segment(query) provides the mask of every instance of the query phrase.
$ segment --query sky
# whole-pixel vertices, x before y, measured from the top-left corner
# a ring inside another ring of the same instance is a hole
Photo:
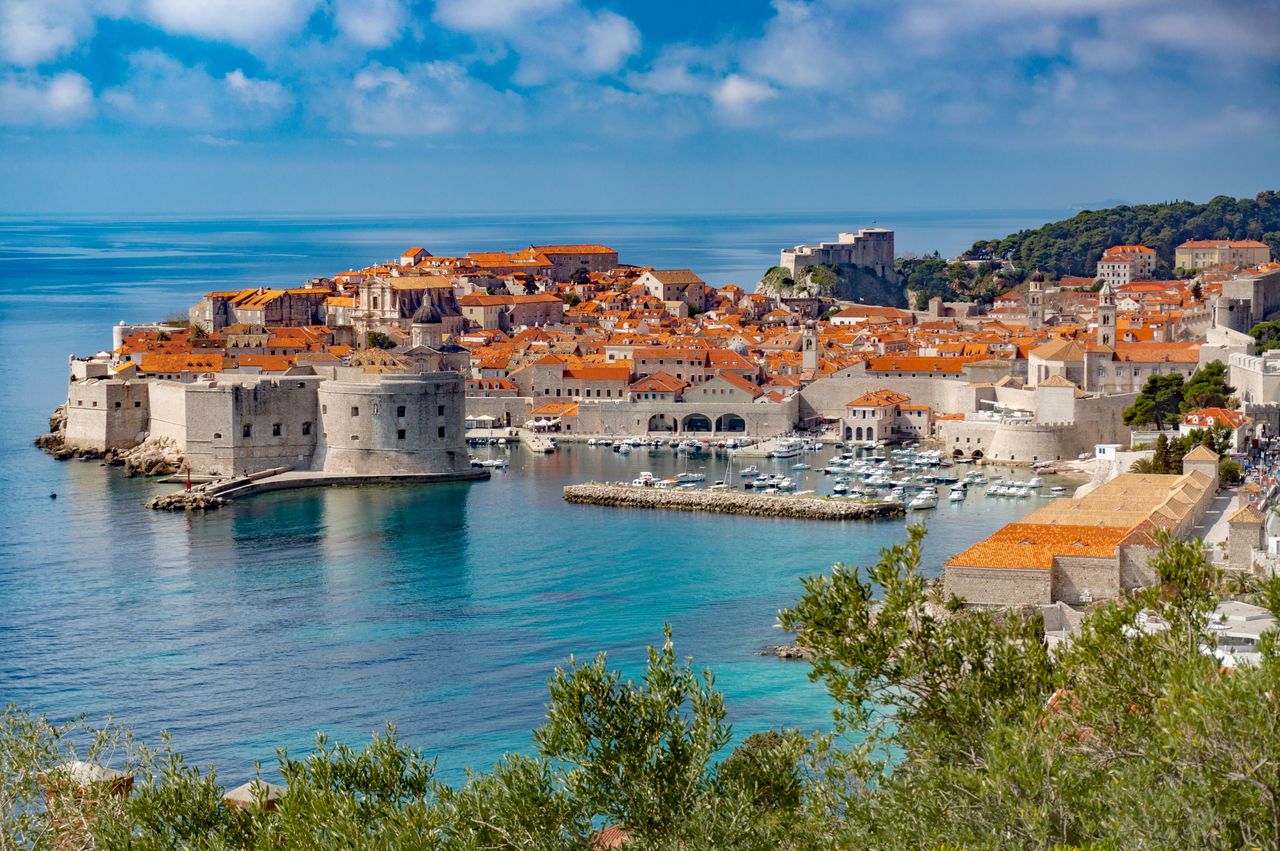
[[[589,212],[782,212],[856,210],[1068,209],[1228,194],[1247,197],[1280,184],[1280,0],[540,0],[0,0],[0,212],[169,214]]]

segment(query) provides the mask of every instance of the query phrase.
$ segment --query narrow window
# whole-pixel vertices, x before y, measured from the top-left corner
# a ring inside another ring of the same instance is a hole
[[[397,429],[397,439],[402,440],[406,439],[406,429]]]
[[[282,425],[279,423],[273,423],[272,428],[272,437],[278,437],[282,436]]]
[[[327,414],[327,405],[322,405],[321,408],[321,413],[323,414]]]
[[[114,404],[115,409],[116,408],[121,408],[122,404],[120,401],[116,401]]]
[[[402,418],[406,416],[406,406],[397,406],[397,412],[396,416],[399,418]]]
[[[437,433],[439,438],[444,438],[446,430],[444,426],[438,426]]]
[[[351,408],[351,415],[353,418],[359,416],[359,409],[356,405]]]
[[[242,426],[242,438],[250,438],[252,435],[252,427],[249,423]]]
[[[437,416],[445,416],[445,405],[437,405]]]
[[[312,428],[312,423],[309,421],[307,421],[302,424],[302,435],[307,436],[311,434]]]

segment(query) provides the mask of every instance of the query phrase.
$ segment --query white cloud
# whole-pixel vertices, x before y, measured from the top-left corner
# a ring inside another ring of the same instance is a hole
[[[142,0],[141,14],[150,22],[169,33],[227,42],[250,48],[260,48],[301,31],[320,0]]]
[[[617,71],[640,49],[640,31],[628,18],[608,10],[589,10],[573,0],[438,0],[434,20],[444,27],[476,37],[477,45],[493,59],[501,58],[509,50],[519,58],[513,81],[522,86],[544,85],[560,80],[606,75]]]
[[[344,131],[381,137],[411,135],[442,135],[461,131],[475,133],[491,130],[511,129],[521,122],[522,104],[517,95],[500,92],[470,77],[462,66],[451,62],[415,63],[402,69],[373,63],[357,72],[336,100],[343,108],[334,118]]]
[[[85,0],[0,0],[0,57],[13,64],[25,67],[35,66],[56,58],[71,50],[94,30],[95,19],[91,4]]]
[[[573,0],[437,0],[434,18],[437,22],[450,29],[472,33],[511,31],[518,28],[532,19],[541,19],[570,5]]]
[[[226,74],[224,79],[229,90],[241,103],[255,107],[266,107],[270,109],[285,109],[292,103],[292,96],[279,82],[251,78],[245,75],[240,68]]]
[[[0,124],[14,126],[33,125],[58,126],[74,124],[92,114],[94,103],[93,93],[88,80],[78,73],[66,71],[49,77],[28,73],[11,74],[0,78]]]
[[[239,146],[240,142],[238,140],[207,134],[198,134],[192,137],[193,140],[213,147],[217,147],[226,148]]]
[[[334,11],[334,24],[348,40],[365,47],[376,48],[387,46],[395,41],[408,22],[409,13],[403,0],[336,0]]]
[[[199,66],[187,66],[165,53],[153,50],[136,53],[129,57],[130,75],[126,83],[103,92],[102,99],[116,115],[136,123],[197,129],[225,129],[263,126],[280,119],[292,109],[293,96],[277,82],[250,78],[239,69],[217,78]]]
[[[778,92],[766,83],[741,76],[737,74],[730,74],[716,87],[711,96],[716,106],[733,117],[745,117],[757,106],[777,96]]]

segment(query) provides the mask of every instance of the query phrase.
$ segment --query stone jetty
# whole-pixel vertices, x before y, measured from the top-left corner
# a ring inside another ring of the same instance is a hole
[[[147,508],[165,511],[204,511],[221,507],[229,501],[222,497],[199,491],[183,492],[167,494],[154,497],[145,504]]]
[[[798,497],[701,490],[664,489],[618,484],[588,483],[566,486],[563,494],[565,502],[631,508],[644,508],[725,513],[765,517],[822,520],[856,520],[899,517],[905,514],[904,505],[894,502],[866,502],[834,498]]]

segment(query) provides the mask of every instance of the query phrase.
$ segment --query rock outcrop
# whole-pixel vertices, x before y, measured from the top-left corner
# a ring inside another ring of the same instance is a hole
[[[154,510],[175,511],[202,511],[219,508],[226,504],[229,500],[199,491],[189,491],[162,495],[153,498],[146,503],[146,507]]]
[[[788,660],[809,660],[811,656],[810,652],[803,647],[797,644],[768,645],[759,651],[759,655],[766,656],[774,656],[781,659]]]
[[[853,520],[898,517],[906,512],[901,503],[806,497],[796,497],[709,491],[664,489],[616,484],[589,483],[564,487],[564,498],[567,502],[619,507],[648,508],[726,513],[765,517],[823,520]]]
[[[139,445],[114,455],[108,462],[123,465],[125,477],[171,475],[177,473],[182,467],[184,459],[181,450],[171,438],[150,436]]]

